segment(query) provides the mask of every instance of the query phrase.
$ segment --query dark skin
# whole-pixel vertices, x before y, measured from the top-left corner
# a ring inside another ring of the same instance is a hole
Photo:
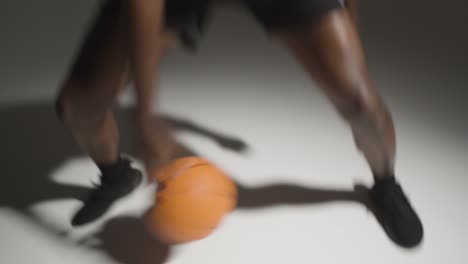
[[[161,163],[155,161],[167,160],[172,146],[172,141],[165,138],[167,127],[162,125],[162,121],[156,122],[151,115],[151,106],[154,94],[153,83],[156,78],[155,73],[165,51],[174,40],[170,32],[161,32],[158,19],[162,10],[162,2],[141,0],[137,1],[125,1],[112,1],[103,8],[82,47],[73,66],[72,70],[64,84],[58,100],[62,110],[62,120],[71,131],[81,148],[97,163],[111,163],[116,160],[119,153],[119,133],[116,122],[111,110],[121,92],[132,79],[137,97],[137,107],[135,113],[135,121],[138,128],[143,157],[148,168],[157,167]]]
[[[395,159],[395,132],[393,122],[390,114],[368,74],[363,51],[357,32],[350,14],[345,10],[337,10],[318,21],[310,27],[299,31],[279,33],[280,38],[321,88],[323,93],[328,97],[338,112],[348,123],[351,127],[357,147],[362,151],[375,177],[383,177],[393,175]]]
[[[346,0],[345,3],[346,8],[348,9],[350,14],[353,19],[353,21],[357,24],[355,25],[359,25],[358,12],[358,0]]]
[[[175,145],[168,128],[162,120],[151,121],[152,108],[155,103],[156,88],[154,84],[157,78],[159,64],[166,50],[174,40],[173,36],[162,27],[162,14],[165,3],[161,0],[122,0],[121,5],[114,3],[114,9],[99,16],[93,37],[89,38],[81,50],[74,68],[65,84],[59,100],[62,106],[64,123],[71,129],[77,141],[96,163],[112,163],[118,156],[118,131],[111,109],[119,94],[129,81],[133,81],[137,97],[135,116],[142,148],[142,156],[150,179],[160,166],[174,158]],[[335,107],[337,111],[351,127],[357,146],[363,153],[375,177],[383,177],[393,175],[395,159],[395,133],[392,119],[375,86],[368,75],[364,54],[357,30],[357,0],[346,1],[346,9],[334,10],[302,29],[286,32],[276,32],[277,36],[294,55],[312,79],[316,81]],[[100,24],[108,24],[112,27],[99,27]],[[92,72],[86,75],[81,72]]]

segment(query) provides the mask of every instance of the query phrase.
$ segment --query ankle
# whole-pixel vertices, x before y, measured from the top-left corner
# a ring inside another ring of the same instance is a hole
[[[123,158],[122,158],[119,154],[115,160],[116,161],[110,162],[96,163],[96,164],[103,176],[119,175],[120,174],[125,170],[126,170],[128,166],[128,162]]]
[[[374,173],[373,176],[375,182],[390,181],[395,181],[396,179],[394,173],[390,173],[378,174]]]

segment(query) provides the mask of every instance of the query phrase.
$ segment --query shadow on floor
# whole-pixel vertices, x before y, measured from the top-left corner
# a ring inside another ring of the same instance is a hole
[[[32,206],[40,202],[62,199],[81,199],[90,189],[85,187],[55,183],[49,177],[51,172],[70,158],[83,156],[69,134],[55,118],[52,103],[39,103],[0,107],[0,122],[1,128],[0,147],[0,157],[2,161],[2,183],[0,187],[0,207],[7,207],[15,210],[29,217],[34,218],[33,214],[28,210]],[[128,264],[163,264],[170,255],[170,248],[153,239],[145,230],[140,219],[125,216],[111,219],[105,225],[102,230],[89,239],[97,238],[100,242],[98,246],[83,244],[91,248],[102,250],[110,257],[121,263]],[[359,203],[372,210],[367,198],[367,189],[363,186],[358,185],[348,190],[329,190],[286,184],[275,184],[252,188],[238,184],[239,192],[238,209],[251,209],[281,205],[314,204],[332,202],[352,202]],[[226,149],[240,153],[247,148],[246,143],[241,140],[214,132],[185,120],[167,116],[163,118],[177,130],[186,130],[210,138]],[[123,150],[133,156],[135,152],[134,143],[132,139],[134,134],[129,123],[131,119],[131,111],[127,109],[119,109],[116,113],[121,130],[122,146]],[[53,227],[47,226],[36,219],[38,223],[52,232],[56,232]],[[187,153],[196,154],[181,146]]]
[[[152,237],[145,229],[141,219],[129,216],[123,216],[110,219],[100,231],[89,238],[79,243],[93,249],[105,252],[110,257],[119,263],[128,264],[162,264],[166,262],[170,256],[171,248],[167,245],[160,242]],[[95,238],[99,241],[99,245],[89,245]]]

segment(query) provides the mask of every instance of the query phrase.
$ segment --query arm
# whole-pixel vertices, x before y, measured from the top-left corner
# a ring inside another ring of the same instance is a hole
[[[153,86],[155,79],[155,69],[159,62],[163,47],[161,38],[164,0],[127,0],[127,4],[129,15],[129,41],[130,55],[131,73],[133,77],[136,94],[137,104],[137,120],[140,126],[150,121],[152,106]]]
[[[138,132],[139,142],[139,151],[142,156],[149,179],[152,180],[154,175],[162,164],[170,159],[175,146],[170,134],[165,127],[159,122],[152,122],[153,99],[156,88],[155,82],[158,74],[158,67],[166,45],[164,36],[162,33],[163,19],[162,21],[165,0],[123,0],[127,2],[128,20],[129,55],[131,72],[133,78],[136,97],[135,119]]]
[[[358,10],[358,0],[345,0],[345,5],[348,10],[349,10],[350,14],[354,21],[357,27],[359,25]]]

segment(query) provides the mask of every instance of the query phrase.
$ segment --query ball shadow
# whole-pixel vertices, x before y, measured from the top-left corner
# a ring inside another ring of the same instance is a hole
[[[168,259],[171,251],[169,246],[157,240],[147,232],[141,219],[134,217],[127,216],[125,217],[119,217],[111,219],[106,223],[102,230],[86,240],[81,241],[81,244],[95,250],[99,250],[107,253],[109,257],[115,260],[119,263],[130,264],[160,264],[165,263]],[[98,245],[92,245],[93,239],[98,239]]]

